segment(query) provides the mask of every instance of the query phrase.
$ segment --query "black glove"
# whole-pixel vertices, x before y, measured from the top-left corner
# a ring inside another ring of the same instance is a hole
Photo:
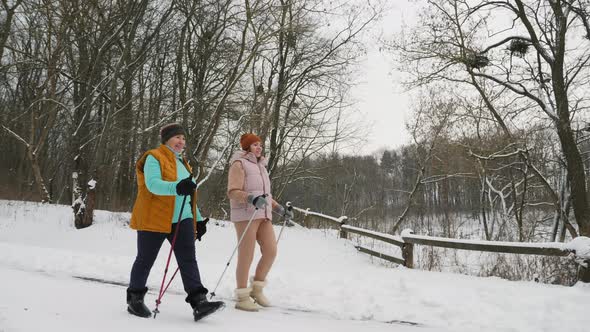
[[[283,215],[284,218],[290,220],[294,218],[294,212],[293,214],[292,209],[288,208],[289,209],[286,209],[284,214]]]
[[[278,204],[273,210],[275,213],[286,219],[290,220],[294,218],[294,215],[291,209],[285,209],[282,205]]]
[[[192,180],[192,176],[190,176],[185,179],[184,179],[177,183],[176,188],[176,192],[178,195],[185,196],[191,195],[193,193],[197,186]]]
[[[252,204],[253,205],[258,209],[261,209],[265,207],[268,203],[265,197],[266,197],[265,193],[264,195],[255,196],[250,194],[247,198],[248,203]]]
[[[208,223],[209,219],[210,218],[205,218],[205,219],[196,223],[197,232],[196,236],[197,240],[201,241],[201,239],[207,231],[207,227],[206,224]]]

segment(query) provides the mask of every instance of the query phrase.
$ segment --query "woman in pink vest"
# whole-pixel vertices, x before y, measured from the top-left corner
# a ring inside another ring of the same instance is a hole
[[[230,200],[231,213],[230,220],[235,224],[238,241],[246,231],[238,250],[238,259],[236,271],[236,309],[248,311],[258,311],[259,306],[267,307],[271,305],[263,293],[263,289],[266,284],[266,279],[276,256],[277,250],[276,239],[271,222],[273,212],[284,217],[292,218],[292,212],[285,209],[272,198],[270,179],[266,168],[267,164],[266,158],[262,156],[263,149],[261,140],[256,134],[248,133],[241,136],[240,143],[242,150],[235,152],[230,162],[227,193]],[[248,276],[253,259],[256,242],[260,245],[262,255],[257,265],[255,273],[250,279],[250,284],[248,288]]]

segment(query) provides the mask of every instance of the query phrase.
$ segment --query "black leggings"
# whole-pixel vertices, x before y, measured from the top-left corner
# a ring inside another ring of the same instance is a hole
[[[180,227],[174,247],[174,253],[179,267],[182,280],[185,291],[189,294],[194,293],[207,293],[207,289],[203,287],[201,280],[195,253],[195,239],[193,223],[193,219],[185,219],[177,224],[172,224],[172,228],[170,233],[162,233],[147,231],[137,231],[137,255],[131,271],[130,282],[129,288],[133,290],[137,290],[145,288],[150,271],[158,255],[158,253],[165,239],[167,239],[171,245],[176,227]],[[168,279],[172,276],[174,268],[169,267],[167,278]]]

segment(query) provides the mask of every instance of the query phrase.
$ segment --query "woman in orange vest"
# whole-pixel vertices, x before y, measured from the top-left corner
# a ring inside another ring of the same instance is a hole
[[[168,240],[172,245],[175,232],[178,231],[174,242],[173,249],[179,268],[184,288],[187,294],[186,300],[193,309],[194,321],[198,320],[216,311],[224,305],[221,301],[209,302],[206,298],[208,291],[202,284],[195,254],[195,237],[200,240],[206,231],[206,219],[204,222],[196,205],[196,185],[192,180],[190,167],[182,155],[185,144],[185,130],[181,125],[173,123],[160,128],[161,144],[158,148],[147,151],[136,164],[136,171],[138,187],[138,193],[132,212],[130,227],[137,230],[137,255],[131,271],[130,282],[127,294],[128,312],[139,317],[151,317],[151,312],[144,304],[144,298],[147,291],[146,285],[149,274],[164,240]]]
[[[238,241],[244,236],[238,248],[238,260],[236,270],[236,308],[245,311],[259,311],[259,306],[267,307],[272,305],[263,292],[266,282],[266,277],[270,270],[276,256],[277,250],[276,240],[271,221],[273,212],[283,217],[291,219],[293,215],[290,210],[286,210],[272,198],[270,178],[266,168],[267,163],[266,159],[262,154],[262,143],[260,137],[250,132],[241,136],[240,143],[242,150],[235,152],[230,162],[230,167],[228,177],[228,189],[227,194],[230,199],[231,214],[230,219],[235,225]],[[260,245],[262,255],[257,265],[255,274],[250,279],[250,287],[247,287],[249,270],[253,259],[256,242]]]

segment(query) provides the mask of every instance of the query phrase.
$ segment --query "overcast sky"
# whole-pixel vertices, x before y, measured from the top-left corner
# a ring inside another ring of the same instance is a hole
[[[371,43],[368,47],[368,55],[361,64],[361,72],[359,78],[360,84],[352,88],[351,94],[357,101],[356,107],[359,111],[358,117],[372,126],[361,154],[370,154],[382,148],[392,149],[409,142],[410,138],[405,128],[405,122],[409,114],[410,98],[399,83],[400,79],[399,74],[395,69],[392,54],[379,51],[379,45],[373,36]],[[392,38],[394,34],[399,33],[403,22],[415,17],[413,6],[406,0],[397,0],[392,2],[383,19],[380,23],[380,28],[375,30],[373,35],[382,34],[384,38]]]

